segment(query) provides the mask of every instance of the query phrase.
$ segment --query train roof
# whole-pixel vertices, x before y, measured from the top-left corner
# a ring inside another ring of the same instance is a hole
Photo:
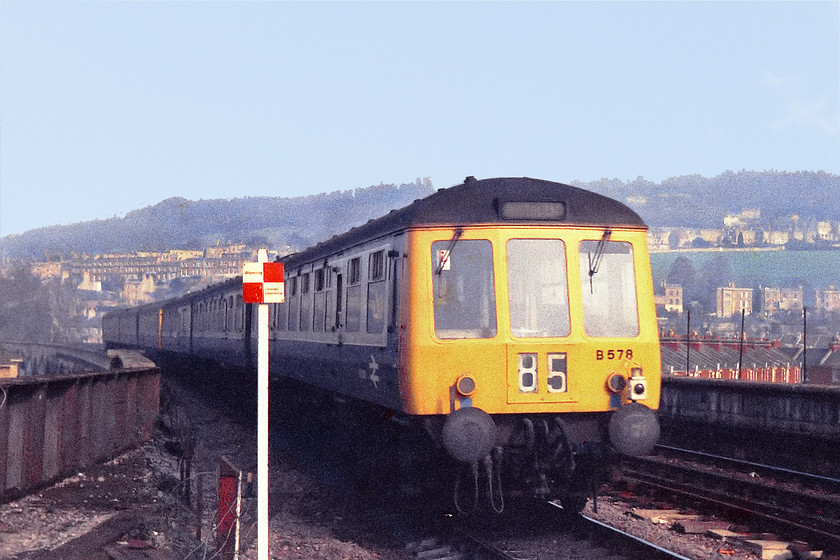
[[[362,242],[413,227],[451,226],[456,227],[490,223],[533,225],[568,225],[577,226],[646,228],[645,224],[639,215],[621,202],[593,192],[561,183],[524,177],[520,178],[496,178],[479,180],[469,176],[462,184],[439,190],[427,197],[416,200],[411,204],[302,251],[282,258],[284,262],[294,265],[320,258]]]

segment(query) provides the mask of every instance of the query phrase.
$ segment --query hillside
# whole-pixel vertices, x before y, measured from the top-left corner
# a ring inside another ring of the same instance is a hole
[[[243,243],[254,246],[302,248],[372,219],[432,193],[434,189],[428,179],[419,179],[414,183],[398,185],[382,184],[366,188],[293,198],[269,197],[251,197],[193,201],[182,198],[170,198],[152,206],[130,212],[124,217],[60,226],[45,227],[4,238],[6,256],[11,259],[29,260],[56,259],[76,254],[98,254],[177,249],[200,249],[220,243]]]
[[[675,177],[656,183],[640,177],[633,181],[625,182],[615,179],[603,179],[591,182],[571,182],[576,186],[601,193],[626,202],[651,226],[719,228],[725,215],[738,213],[746,209],[759,209],[762,217],[760,225],[772,229],[787,229],[793,214],[804,220],[840,222],[840,176],[828,173],[803,171],[795,172],[765,171],[760,172],[743,170],[739,172],[727,171],[713,178],[691,175]]]
[[[124,217],[60,226],[45,227],[0,239],[9,260],[55,260],[75,254],[95,254],[178,249],[200,249],[220,243],[243,243],[252,246],[303,248],[432,193],[435,189],[427,178],[403,185],[382,184],[365,188],[295,198],[253,197],[193,201],[182,198],[171,198],[149,207],[130,212]],[[635,180],[603,179],[588,182],[570,181],[574,185],[624,201],[652,226],[720,228],[724,216],[749,208],[761,210],[761,227],[786,230],[795,214],[802,223],[810,221],[840,222],[840,176],[823,172],[727,171],[713,178],[691,175],[675,177],[656,183],[640,177]]]

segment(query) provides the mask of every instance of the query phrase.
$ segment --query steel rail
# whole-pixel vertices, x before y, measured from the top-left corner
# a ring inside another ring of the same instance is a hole
[[[639,537],[582,514],[567,515],[559,503],[541,501],[540,504],[551,507],[556,514],[565,515],[565,525],[558,530],[572,534],[585,535],[585,540],[594,546],[591,554],[581,551],[583,558],[601,557],[603,546],[609,548],[611,557],[650,560],[692,560],[687,557]],[[452,534],[479,552],[479,558],[497,560],[519,560],[523,558],[521,550],[508,552],[483,536],[478,535],[468,527],[457,524],[450,528]],[[471,557],[470,553],[465,555]]]
[[[780,533],[787,533],[793,538],[802,539],[804,535],[809,540],[834,550],[840,550],[840,525],[826,521],[820,517],[768,503],[755,504],[752,500],[741,499],[731,494],[727,494],[696,485],[676,481],[650,474],[638,472],[629,473],[625,472],[626,479],[672,494],[679,495],[709,504],[725,511],[736,512],[756,520],[769,523]],[[792,519],[806,519],[815,525],[807,525]],[[766,510],[757,509],[756,506],[764,507]]]
[[[658,559],[669,560],[691,560],[691,559],[646,540],[583,514],[578,514],[577,518],[590,526],[587,528],[596,530],[600,533],[606,535],[611,539],[621,539],[633,543],[633,548],[637,550],[641,549],[644,558],[654,560]],[[562,506],[553,502],[547,502],[552,506],[563,510]]]
[[[795,476],[803,479],[832,484],[840,486],[840,479],[832,477],[799,471],[775,465],[771,465],[738,459],[699,451],[659,444],[655,447],[669,451],[712,459],[750,467],[770,472],[776,472]]]

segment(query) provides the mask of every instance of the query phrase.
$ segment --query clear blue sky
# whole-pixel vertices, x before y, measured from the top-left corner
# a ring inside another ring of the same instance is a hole
[[[35,2],[7,0],[0,3],[0,236],[42,226],[108,218],[176,196],[192,199],[304,195],[430,177],[437,188],[459,183],[465,176],[529,176],[562,181],[644,177],[653,181],[694,173],[710,177],[730,169],[840,172],[840,4],[836,2],[340,2]]]

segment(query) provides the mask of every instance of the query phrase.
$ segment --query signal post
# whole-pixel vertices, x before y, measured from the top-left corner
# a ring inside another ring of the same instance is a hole
[[[269,433],[268,426],[269,392],[268,344],[269,320],[268,303],[284,303],[283,262],[268,263],[267,249],[259,249],[257,263],[245,263],[243,267],[243,302],[258,304],[257,346],[258,361],[258,461],[257,470],[258,494],[258,560],[268,560],[269,524],[268,508],[269,486]]]

